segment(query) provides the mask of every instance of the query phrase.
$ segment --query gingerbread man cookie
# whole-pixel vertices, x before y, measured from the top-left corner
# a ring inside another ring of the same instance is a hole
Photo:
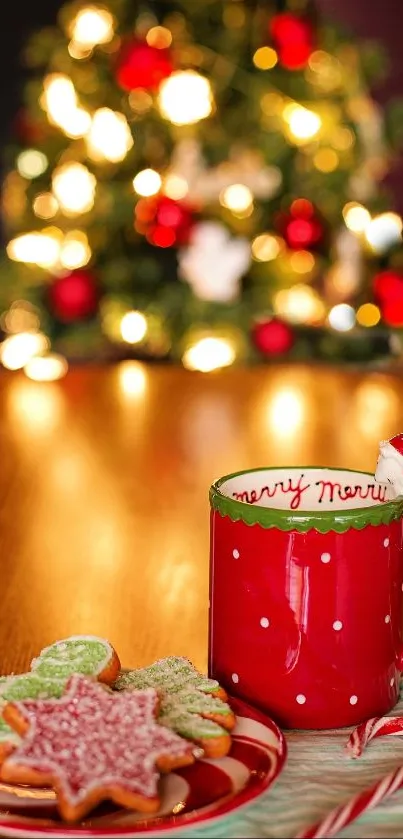
[[[221,757],[227,754],[231,745],[230,732],[235,724],[235,717],[229,705],[224,701],[226,694],[217,681],[209,679],[198,672],[187,658],[172,656],[158,661],[148,667],[121,673],[114,686],[117,690],[140,690],[147,687],[157,689],[161,696],[161,703],[159,721],[180,735],[198,743],[203,749],[206,757]]]
[[[67,684],[66,692],[60,700],[40,699],[9,703],[3,710],[4,720],[23,738],[21,744],[6,758],[0,769],[0,776],[3,781],[39,786],[52,786],[56,792],[58,805],[62,818],[71,823],[82,818],[99,803],[106,799],[112,800],[120,805],[143,812],[155,812],[159,806],[158,785],[159,773],[194,762],[193,746],[168,729],[156,722],[155,717],[158,711],[158,694],[154,689],[116,694],[82,675],[72,675]]]

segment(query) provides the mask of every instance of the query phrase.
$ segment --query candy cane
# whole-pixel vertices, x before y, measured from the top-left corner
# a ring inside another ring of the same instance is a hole
[[[335,808],[321,821],[298,834],[297,839],[327,839],[334,836],[365,812],[373,808],[403,786],[403,766],[387,775],[377,783],[365,791],[357,794],[348,802]]]
[[[368,744],[371,740],[384,735],[396,735],[403,734],[403,717],[375,717],[359,725],[352,733],[347,743],[346,748],[347,752],[349,752],[351,756],[356,758],[360,756]]]

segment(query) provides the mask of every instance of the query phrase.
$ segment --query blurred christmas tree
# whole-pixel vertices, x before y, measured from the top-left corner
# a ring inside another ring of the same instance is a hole
[[[68,358],[124,357],[171,358],[192,369],[208,370],[240,361],[280,357],[364,360],[400,351],[399,327],[403,327],[403,267],[400,216],[393,212],[381,184],[402,135],[402,105],[384,115],[368,91],[383,70],[382,58],[374,44],[351,43],[338,29],[318,19],[310,2],[298,0],[267,3],[256,0],[192,0],[153,2],[114,0],[94,5],[80,1],[63,5],[57,29],[39,31],[26,48],[24,60],[32,72],[8,157],[8,173],[3,188],[3,216],[8,242],[0,293],[3,336],[0,357],[7,368],[26,366],[27,374],[40,378],[61,376],[66,364],[46,355],[50,345]]]

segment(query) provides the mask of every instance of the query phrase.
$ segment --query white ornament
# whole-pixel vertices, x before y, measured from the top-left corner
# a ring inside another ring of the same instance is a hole
[[[201,300],[226,303],[236,299],[239,292],[239,280],[249,267],[251,258],[251,252],[250,243],[244,238],[231,238],[229,233],[223,225],[217,222],[202,222],[194,228],[189,246],[181,250],[179,254],[179,272],[183,279],[190,284],[195,295]]]
[[[197,140],[187,139],[178,142],[172,156],[171,166],[167,173],[168,178],[173,175],[187,185],[186,199],[192,202],[202,205],[217,201],[222,191],[233,184],[242,184],[250,189],[254,197],[258,199],[267,200],[276,194],[282,183],[282,175],[280,169],[274,166],[265,166],[260,157],[255,153],[246,151],[234,153],[230,159],[214,167],[207,167],[206,163],[202,154],[200,145]]]
[[[388,491],[388,495],[390,499],[403,495],[403,456],[390,441],[382,441],[380,444],[380,450],[375,473],[375,480],[380,483],[384,483],[389,484]]]

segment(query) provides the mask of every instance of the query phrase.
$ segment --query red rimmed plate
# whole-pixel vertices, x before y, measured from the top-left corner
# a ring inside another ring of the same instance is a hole
[[[100,807],[81,823],[73,826],[63,824],[58,818],[53,791],[0,783],[0,836],[5,837],[20,837],[38,839],[85,837],[136,839],[147,836],[161,837],[198,827],[207,826],[253,801],[267,790],[280,775],[286,759],[286,742],[280,730],[269,718],[240,700],[231,698],[230,703],[236,715],[236,722],[230,754],[225,758],[214,760],[201,760],[191,766],[166,775],[161,782],[161,807],[158,813],[150,817],[117,808],[113,805]]]

